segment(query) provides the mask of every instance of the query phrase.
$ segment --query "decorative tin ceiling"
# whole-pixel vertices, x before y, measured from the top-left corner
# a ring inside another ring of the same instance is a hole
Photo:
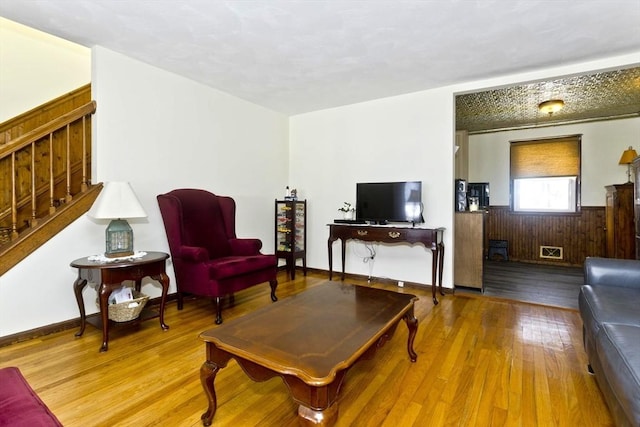
[[[456,96],[456,130],[467,130],[470,134],[514,129],[564,124],[584,121],[605,120],[629,117],[636,117],[640,115],[640,67],[563,78]],[[538,111],[538,104],[549,99],[562,99],[565,104],[563,109],[550,115]]]

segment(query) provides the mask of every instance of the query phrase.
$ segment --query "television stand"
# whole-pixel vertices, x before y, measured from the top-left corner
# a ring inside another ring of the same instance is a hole
[[[436,297],[436,282],[438,282],[440,294],[444,295],[442,288],[442,283],[444,252],[444,244],[443,240],[444,228],[436,228],[396,227],[335,223],[330,225],[330,235],[328,241],[329,275],[329,280],[332,280],[333,253],[332,248],[333,244],[337,239],[341,239],[341,247],[342,273],[341,280],[345,279],[346,240],[356,240],[386,243],[405,243],[414,244],[421,243],[432,252],[431,286],[433,303],[437,305],[438,301]]]

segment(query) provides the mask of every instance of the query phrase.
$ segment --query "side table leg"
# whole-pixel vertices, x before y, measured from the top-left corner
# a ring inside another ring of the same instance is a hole
[[[108,306],[108,299],[112,291],[111,287],[105,283],[101,283],[99,287],[99,301],[102,324],[102,328],[103,342],[99,352],[104,352],[108,350],[109,329]]]
[[[407,348],[408,352],[411,362],[416,362],[417,358],[417,354],[414,350],[413,345],[414,341],[417,331],[418,323],[418,319],[414,315],[413,308],[403,316],[404,320],[407,325],[409,331],[408,338]]]
[[[160,304],[160,311],[159,313],[160,325],[163,330],[168,330],[169,326],[165,324],[164,319],[164,315],[169,285],[169,277],[165,273],[161,273],[156,276],[151,276],[151,278],[161,283],[162,287],[162,292]]]
[[[84,302],[82,292],[88,281],[81,278],[79,273],[78,279],[74,283],[73,287],[80,314],[80,330],[74,336],[78,337],[82,336],[84,332],[86,324],[86,316]]]

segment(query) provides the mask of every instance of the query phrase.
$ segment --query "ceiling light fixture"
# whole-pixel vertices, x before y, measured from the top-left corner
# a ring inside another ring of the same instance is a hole
[[[546,113],[550,115],[561,110],[564,106],[564,101],[557,99],[548,100],[540,103],[538,107],[541,112]]]

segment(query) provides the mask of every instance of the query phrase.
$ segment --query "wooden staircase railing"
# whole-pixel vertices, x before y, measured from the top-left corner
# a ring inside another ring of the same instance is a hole
[[[89,209],[99,192],[101,186],[91,186],[90,179],[91,155],[91,116],[96,110],[95,100],[76,107],[79,99],[91,97],[86,87],[68,94],[73,99],[67,102],[57,99],[25,114],[26,118],[22,121],[13,119],[0,125],[0,215],[0,276],[22,259]],[[48,120],[44,124],[42,116]]]

